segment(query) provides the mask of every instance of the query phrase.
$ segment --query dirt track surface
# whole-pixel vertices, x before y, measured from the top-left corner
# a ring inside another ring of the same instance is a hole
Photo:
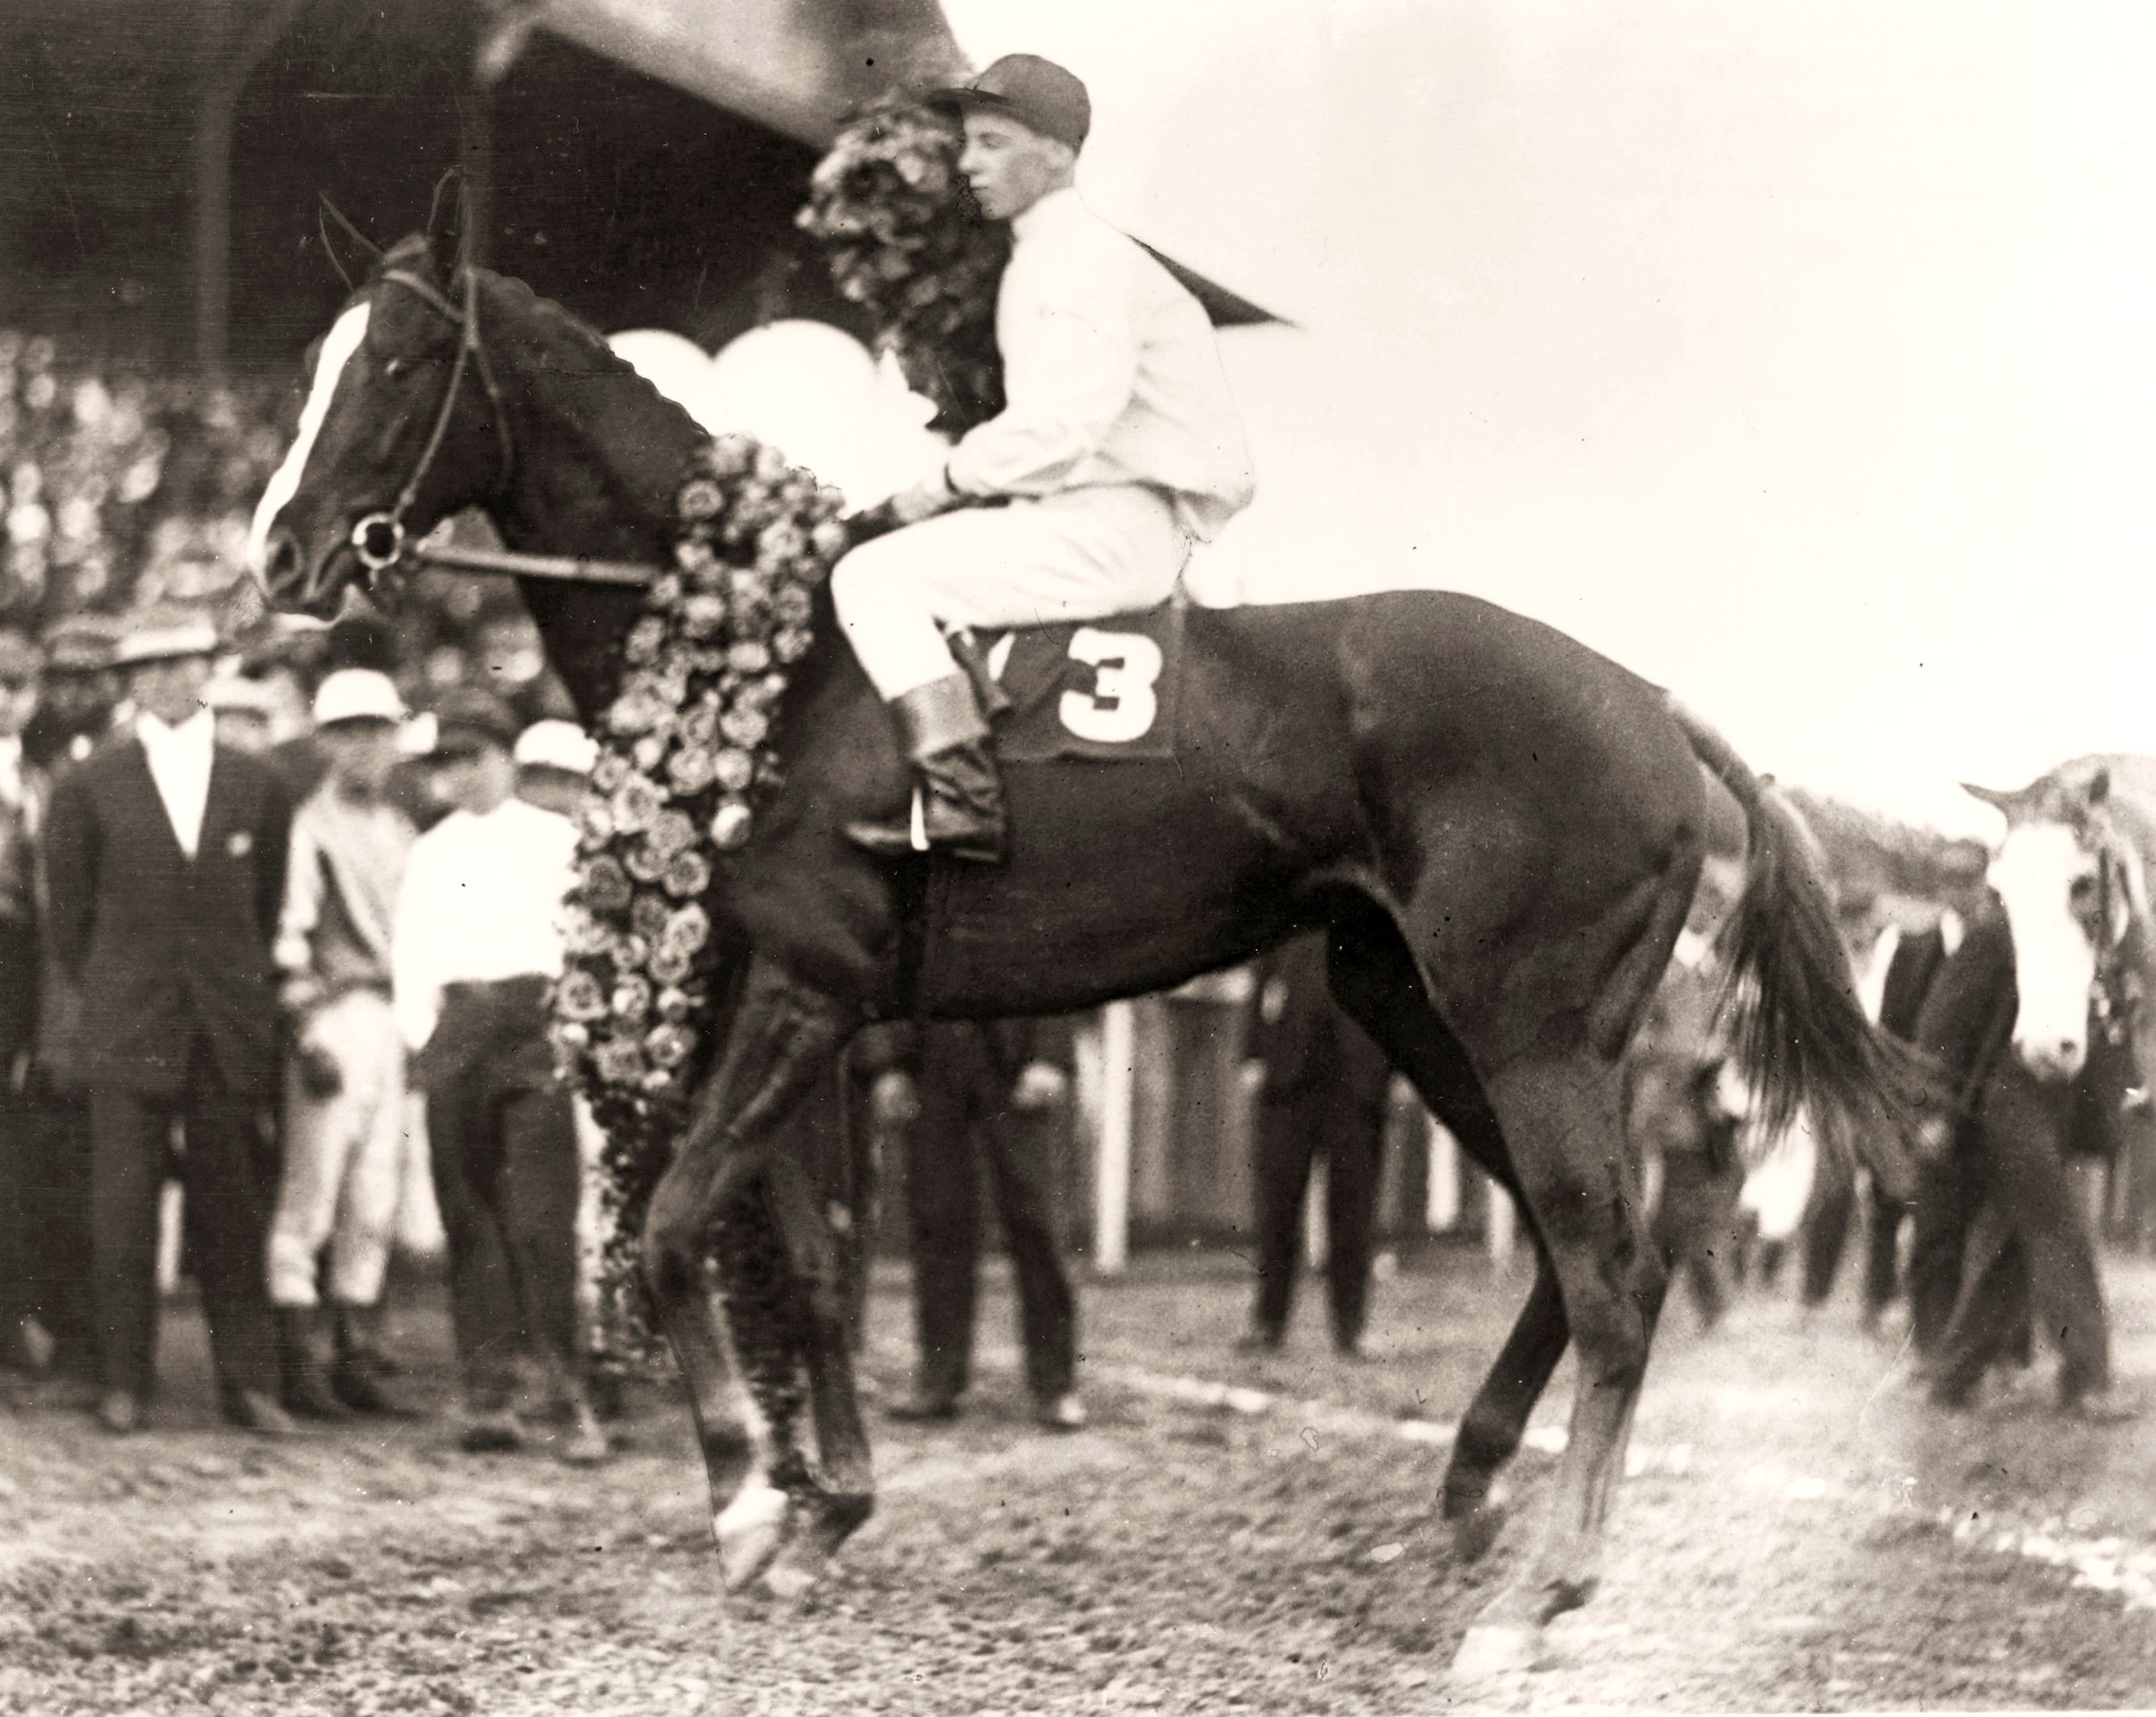
[[[771,1713],[1100,1712],[1374,1713],[1464,1710],[2094,1707],[2156,1705],[2156,1416],[2118,1428],[2060,1424],[2034,1388],[1948,1421],[1885,1383],[1893,1361],[1839,1305],[1808,1321],[1782,1300],[1742,1300],[1724,1329],[1702,1337],[1680,1303],[1659,1343],[1601,1594],[1550,1631],[1548,1665],[1531,1676],[1466,1689],[1449,1682],[1447,1660],[1478,1604],[1514,1563],[1531,1512],[1481,1566],[1462,1569],[1431,1521],[1443,1442],[1525,1288],[1449,1251],[1380,1286],[1374,1363],[1344,1364],[1322,1351],[1313,1294],[1288,1354],[1256,1363],[1228,1352],[1244,1309],[1241,1265],[1224,1256],[1146,1260],[1129,1279],[1083,1290],[1089,1430],[1049,1440],[1024,1419],[1002,1287],[985,1299],[981,1376],[967,1418],[932,1432],[878,1422],[882,1502],[834,1580],[801,1609],[721,1596],[686,1420],[668,1396],[640,1397],[620,1457],[595,1474],[559,1467],[545,1452],[464,1456],[439,1420],[335,1431],[301,1445],[263,1446],[213,1425],[198,1319],[171,1318],[152,1430],[116,1444],[45,1386],[0,1398],[0,1711],[13,1713]],[[2156,1268],[2113,1263],[2110,1279],[2129,1390],[2156,1373]],[[888,1394],[904,1382],[907,1351],[902,1279],[879,1285],[867,1372]],[[405,1321],[422,1392],[439,1400],[448,1375],[437,1289]],[[1515,1479],[1524,1512],[1541,1496],[1571,1381],[1562,1371]]]

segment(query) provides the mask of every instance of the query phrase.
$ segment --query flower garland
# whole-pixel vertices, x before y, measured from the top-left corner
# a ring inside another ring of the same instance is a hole
[[[798,217],[798,224],[822,244],[840,295],[865,307],[875,326],[878,347],[895,355],[910,386],[936,404],[935,429],[957,434],[1000,413],[1006,401],[994,324],[997,293],[1012,246],[1007,227],[983,220],[957,168],[964,133],[952,117],[923,105],[896,105],[874,109],[847,126],[813,173],[809,200]]]
[[[565,1072],[582,1089],[605,1135],[599,1197],[604,1225],[602,1288],[609,1321],[632,1342],[647,1332],[635,1255],[645,1205],[686,1119],[688,1096],[706,1058],[721,946],[707,896],[715,875],[706,845],[723,854],[748,842],[759,804],[779,783],[771,727],[792,668],[811,648],[813,593],[849,544],[840,493],[747,436],[725,435],[698,453],[678,493],[675,565],[650,583],[644,610],[624,638],[621,686],[603,721],[590,790],[579,810],[578,876],[564,912],[565,967],[553,996],[553,1038]]]

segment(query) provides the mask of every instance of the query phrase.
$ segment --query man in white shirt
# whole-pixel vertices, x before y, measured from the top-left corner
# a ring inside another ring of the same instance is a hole
[[[98,1418],[115,1435],[136,1429],[155,1378],[158,1205],[175,1121],[182,1132],[188,1228],[227,1418],[259,1434],[288,1434],[295,1427],[278,1404],[277,1358],[264,1284],[266,1118],[273,1104],[279,1032],[271,953],[284,885],[291,809],[283,780],[263,763],[217,745],[203,695],[218,637],[206,621],[138,624],[116,653],[138,712],[132,737],[110,740],[54,784],[45,845],[53,960],[81,997],[76,1050],[91,1096],[93,1261],[104,1390]]]
[[[521,1446],[525,1432],[514,1412],[512,1355],[524,1339],[537,1351],[572,1427],[562,1457],[584,1464],[608,1452],[587,1395],[578,1293],[576,1225],[581,1168],[570,1090],[556,1079],[547,1034],[547,989],[562,967],[561,907],[572,881],[576,833],[566,819],[516,796],[515,719],[501,698],[477,688],[450,694],[437,711],[437,740],[430,759],[439,793],[455,809],[416,841],[406,866],[392,936],[393,1004],[414,1082],[425,1094],[433,1174],[448,1245],[453,1321],[463,1375],[465,1447],[475,1451]]]
[[[1099,618],[1160,603],[1171,594],[1193,540],[1209,538],[1250,500],[1253,486],[1244,437],[1203,307],[1152,255],[1089,213],[1074,185],[1076,159],[1090,128],[1090,100],[1081,80],[1052,63],[1023,54],[999,59],[969,86],[934,97],[960,108],[966,134],[960,166],[984,215],[1013,225],[1014,248],[999,291],[996,332],[1005,370],[1006,410],[961,438],[938,476],[893,498],[902,529],[852,551],[833,571],[837,613],[873,684],[891,706],[903,747],[919,772],[927,844],[955,857],[992,863],[1003,854],[1004,819],[999,784],[983,746],[988,730],[966,679],[957,671],[936,622],[982,628]],[[912,849],[910,824],[848,829],[868,849],[895,856]]]

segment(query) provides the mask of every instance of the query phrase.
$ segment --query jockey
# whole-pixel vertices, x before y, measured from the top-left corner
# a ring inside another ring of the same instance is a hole
[[[833,571],[836,612],[868,676],[892,709],[902,746],[919,771],[929,846],[958,858],[994,863],[1003,855],[1005,821],[1000,786],[984,745],[989,732],[968,679],[957,670],[937,623],[982,628],[1099,618],[1157,604],[1172,594],[1193,539],[1208,539],[1252,497],[1252,477],[1239,415],[1227,389],[1209,321],[1195,297],[1141,246],[1094,217],[1074,188],[1074,163],[1090,126],[1090,100],[1081,80],[1051,62],[1022,54],[999,59],[969,85],[930,98],[960,109],[966,138],[959,164],[984,215],[1012,223],[1014,246],[997,297],[996,332],[1005,370],[1007,409],[959,439],[940,472],[893,498],[901,529],[851,551]],[[911,829],[904,819],[890,826],[854,826],[848,834],[870,850],[893,855],[911,851]]]

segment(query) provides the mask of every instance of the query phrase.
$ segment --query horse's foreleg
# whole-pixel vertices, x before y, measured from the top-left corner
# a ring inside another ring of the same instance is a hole
[[[769,1196],[769,1171],[788,1143],[785,1121],[813,1082],[827,1072],[847,1032],[843,1011],[829,998],[799,986],[760,959],[746,975],[731,1034],[699,1091],[681,1147],[652,1194],[644,1231],[645,1267],[663,1325],[683,1371],[704,1447],[723,1571],[732,1590],[758,1577],[780,1552],[800,1504],[820,1490],[798,1438],[802,1358],[813,1344],[802,1291]],[[748,1398],[748,1436],[737,1432],[729,1372],[737,1374]],[[707,1255],[714,1266],[716,1298],[706,1293],[703,1269]]]
[[[873,1479],[870,1444],[856,1390],[852,1354],[854,1276],[848,1255],[855,1245],[849,1206],[827,1207],[823,1189],[798,1156],[788,1152],[773,1163],[770,1182],[774,1207],[787,1240],[804,1301],[801,1310],[809,1388],[817,1438],[820,1480],[764,1580],[780,1596],[797,1596],[814,1585],[840,1546],[867,1518],[873,1506]],[[838,1211],[844,1211],[845,1229],[839,1228]]]
[[[1465,1676],[1532,1664],[1546,1621],[1586,1600],[1597,1582],[1605,1518],[1624,1453],[1667,1277],[1640,1210],[1638,1179],[1621,1124],[1619,1080],[1616,1066],[1583,1046],[1576,1051],[1519,1063],[1492,1079],[1489,1096],[1503,1123],[1532,1219],[1542,1238],[1580,1367],[1568,1439],[1540,1538],[1520,1574],[1480,1615],[1462,1643],[1455,1668]]]

